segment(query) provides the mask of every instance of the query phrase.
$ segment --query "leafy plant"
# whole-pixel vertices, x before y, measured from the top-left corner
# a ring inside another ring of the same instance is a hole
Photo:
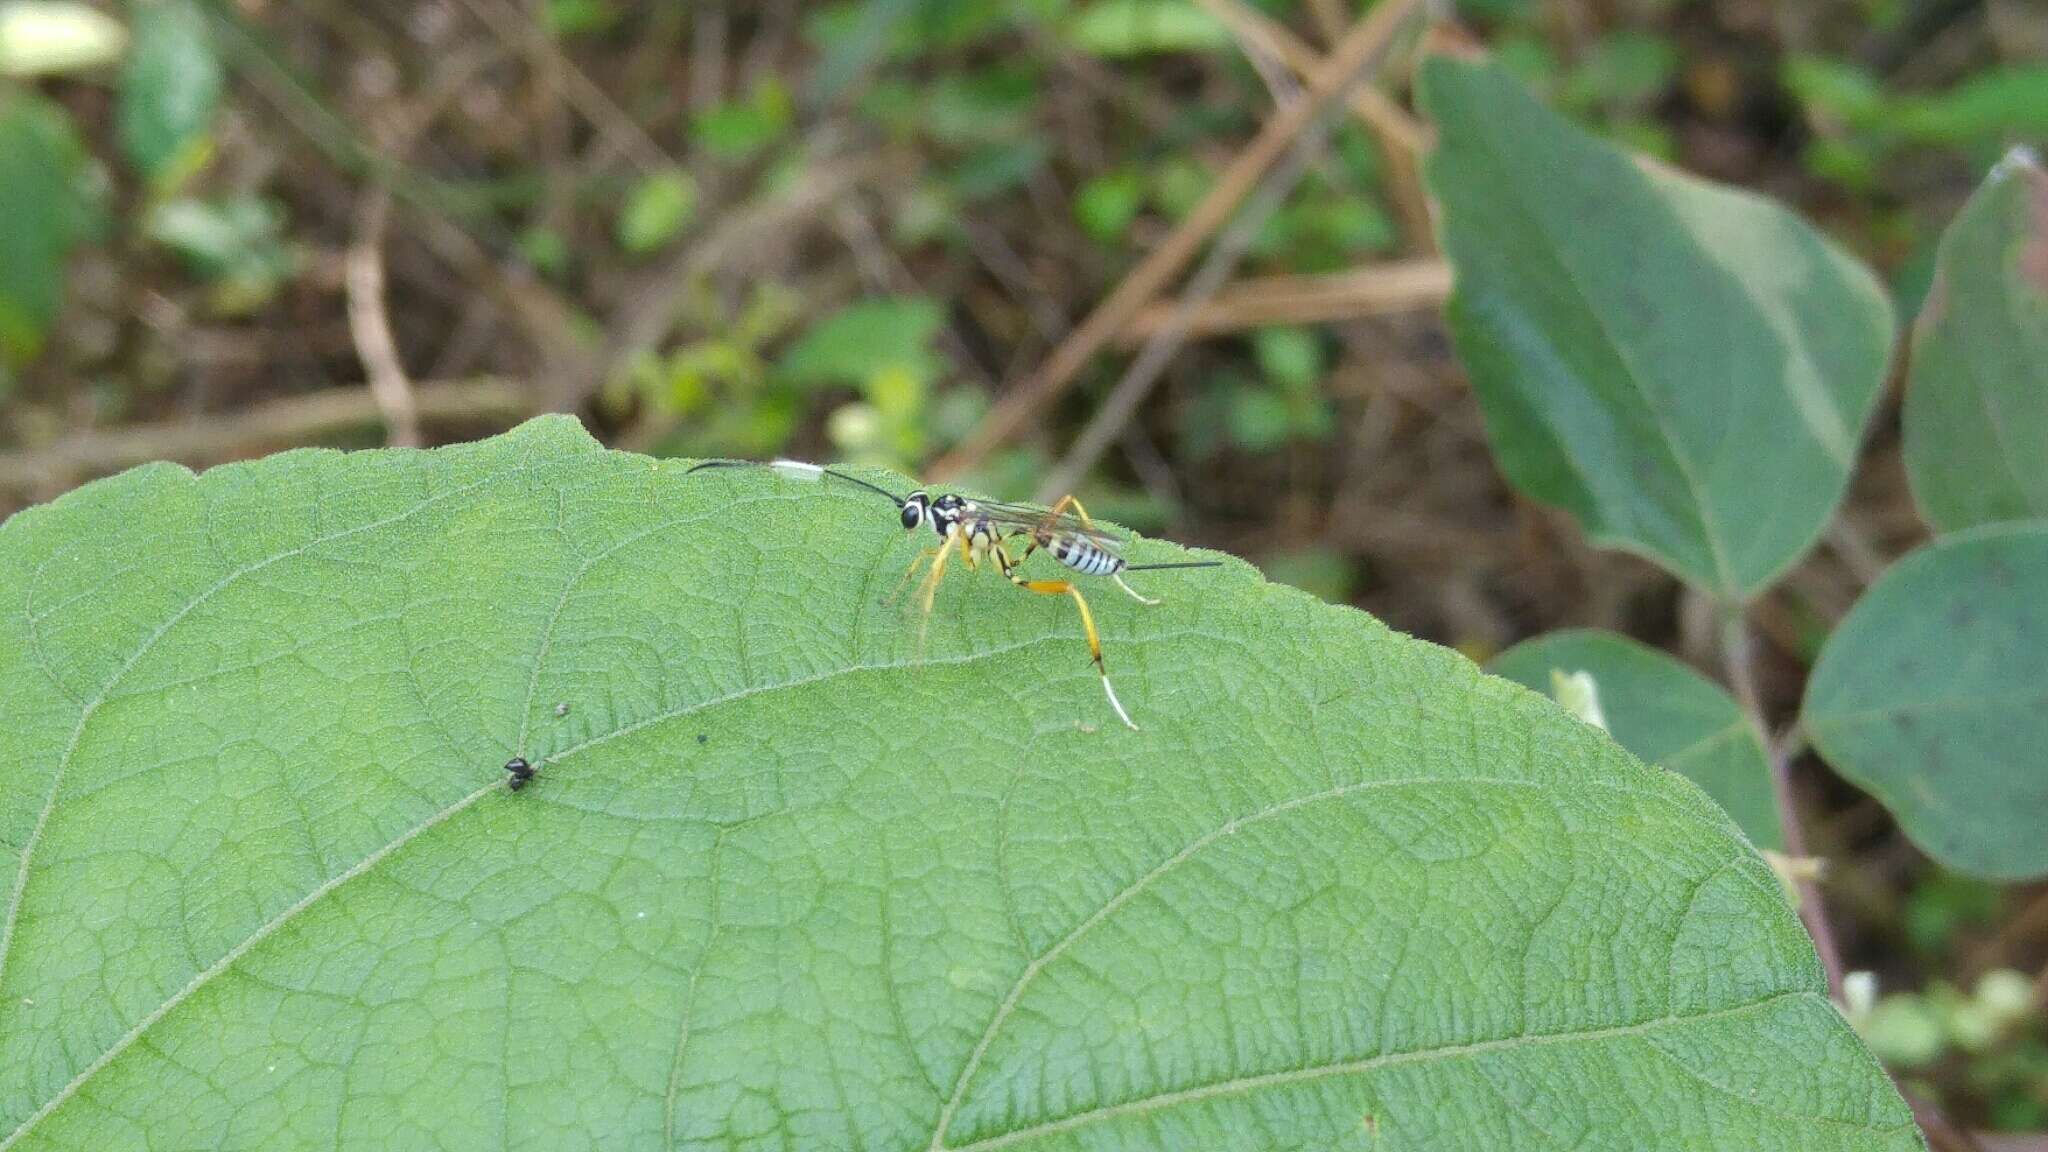
[[[1567,509],[1594,540],[1649,556],[1719,602],[1732,675],[1749,659],[1741,608],[1803,555],[1835,509],[1884,368],[1893,326],[1885,299],[1863,268],[1777,208],[1633,161],[1540,109],[1494,67],[1439,58],[1424,66],[1422,92],[1443,136],[1429,176],[1445,207],[1444,242],[1459,274],[1450,318],[1504,472],[1530,495]],[[2019,155],[2001,165],[1943,242],[1939,281],[1921,318],[1906,425],[1915,493],[1938,527],[1999,523],[1945,538],[1909,556],[1878,580],[1824,644],[1805,695],[1797,736],[1891,808],[1914,841],[1952,868],[2003,879],[2048,875],[2039,829],[2048,821],[2048,793],[2038,787],[2048,694],[2040,605],[2048,602],[2048,535],[2024,461],[2048,449],[2034,349],[2048,346],[2048,204],[2038,166]],[[1665,659],[1608,637],[1547,637],[1503,658],[1503,670],[1534,686],[1552,671],[1591,671],[1622,741],[1649,759],[1714,726],[1740,734],[1739,769],[1718,764],[1708,787],[1762,843],[1769,836],[1763,751],[1752,734],[1764,719]]]
[[[1640,552],[1725,601],[1743,601],[1772,582],[1813,543],[1839,500],[1886,367],[1893,327],[1888,302],[1872,275],[1784,210],[1765,201],[1634,161],[1540,107],[1498,70],[1436,57],[1422,71],[1422,100],[1444,130],[1428,176],[1444,207],[1444,245],[1459,274],[1448,312],[1454,339],[1473,380],[1496,456],[1509,478],[1531,495],[1569,510],[1595,541]]]
[[[555,417],[481,444],[428,452],[297,452],[204,475],[156,465],[84,489],[0,527],[0,834],[9,893],[0,927],[0,1148],[208,1145],[218,1147],[550,1144],[938,1148],[1282,1146],[1919,1148],[1908,1110],[1823,995],[1819,970],[1770,873],[1716,808],[1677,775],[1644,767],[1593,729],[1450,653],[1261,581],[1242,565],[1149,580],[1158,608],[1106,597],[1096,611],[1143,734],[1108,725],[1068,607],[989,578],[948,581],[921,668],[913,629],[876,595],[916,551],[865,491],[756,469],[714,472],[599,450],[572,421]],[[516,755],[539,769],[517,794],[500,766]],[[1140,540],[1141,561],[1180,554]]]
[[[8,207],[0,216],[0,380],[9,366],[26,362],[40,352],[43,340],[60,307],[66,260],[87,226],[82,214],[89,203],[80,192],[85,163],[83,147],[67,117],[56,106],[31,94],[0,89],[0,202]]]
[[[1936,285],[1918,319],[1911,382],[1904,411],[1905,461],[1921,513],[1935,526],[1948,531],[2009,520],[2048,517],[2048,472],[2041,465],[2048,443],[2048,174],[2034,156],[2021,150],[1999,165],[1951,226],[1939,250]]]
[[[1553,694],[1553,674],[1586,674],[1594,685],[1600,710],[1616,740],[1641,759],[1685,775],[1719,803],[1759,848],[1780,849],[1783,844],[1779,818],[1772,801],[1766,754],[1752,722],[1724,689],[1663,653],[1620,636],[1593,631],[1563,631],[1527,641],[1498,656],[1488,669],[1533,689]]]

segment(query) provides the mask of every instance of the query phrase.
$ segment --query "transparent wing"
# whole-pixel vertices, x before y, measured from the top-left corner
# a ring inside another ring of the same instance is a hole
[[[976,501],[976,510],[995,523],[1032,532],[1044,531],[1084,538],[1114,554],[1126,538],[1121,534],[1086,524],[1077,516],[1066,513],[1054,514],[1046,507],[983,501]]]

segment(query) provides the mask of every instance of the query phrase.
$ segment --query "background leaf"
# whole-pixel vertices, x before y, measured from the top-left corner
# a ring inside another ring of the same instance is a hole
[[[123,72],[118,109],[118,135],[126,156],[147,177],[160,180],[168,173],[188,171],[209,146],[211,127],[223,84],[223,74],[204,12],[191,0],[149,0],[135,5],[134,46]]]
[[[0,214],[0,362],[22,363],[39,353],[45,333],[56,316],[62,297],[66,259],[82,228],[78,187],[83,165],[82,147],[70,120],[59,107],[27,92],[0,89],[0,204],[6,207]]]
[[[616,230],[618,240],[623,250],[633,255],[645,255],[663,247],[680,235],[694,215],[698,192],[695,182],[682,170],[665,170],[645,177],[637,182],[620,215]]]
[[[788,379],[802,384],[860,386],[884,374],[898,371],[924,382],[938,375],[941,365],[930,345],[944,322],[943,312],[934,301],[917,297],[895,299],[870,299],[846,306],[817,322],[789,348],[780,362],[780,370]]]
[[[2048,332],[2048,173],[2032,155],[2017,151],[1994,170],[1944,235],[1938,257],[1936,285],[1916,325],[1910,382],[1903,413],[1904,456],[1914,496],[1925,518],[1941,530],[1952,531],[1990,522],[2048,516]]]
[[[1115,58],[1220,48],[1232,43],[1228,29],[1207,11],[1189,0],[1093,0],[1069,22],[1068,35],[1075,48],[1099,56]]]
[[[1725,810],[1758,848],[1782,850],[1782,836],[1773,801],[1765,749],[1735,700],[1719,686],[1672,657],[1621,635],[1591,630],[1570,630],[1539,636],[1515,646],[1491,661],[1488,670],[1549,695],[1552,670],[1591,673],[1597,685],[1600,706],[1615,740],[1644,761],[1678,772],[1697,784]]]
[[[1886,367],[1892,332],[1890,305],[1872,275],[1783,209],[1760,199],[1642,164],[1560,120],[1493,67],[1436,57],[1423,67],[1422,97],[1442,136],[1428,166],[1429,184],[1442,203],[1444,244],[1458,278],[1448,312],[1455,342],[1482,405],[1492,446],[1507,477],[1533,497],[1569,510],[1596,542],[1642,553],[1726,600],[1744,599],[1767,585],[1809,547],[1838,502]]]
[[[2015,878],[2048,874],[2048,776],[2042,770],[2042,749],[2048,746],[2048,524],[1987,527],[1937,541],[1900,560],[1867,592],[1831,637],[1812,675],[1802,719],[1815,747],[1838,771],[1882,800],[1914,842],[1944,864],[1986,877]]]
[[[0,76],[24,77],[67,73],[101,67],[119,59],[127,43],[127,33],[118,21],[85,3],[64,2],[60,0],[14,0],[0,4]]]
[[[0,532],[0,833],[10,897],[0,941],[0,1144],[51,1149],[152,1146],[1101,1148],[1276,1147],[1914,1149],[1909,1112],[1825,998],[1813,953],[1766,868],[1697,789],[1453,654],[1261,581],[1243,566],[1145,578],[1162,607],[1098,598],[1111,666],[1145,733],[1110,723],[1067,603],[968,575],[944,587],[925,666],[913,671],[914,629],[877,597],[920,546],[872,493],[747,469],[685,476],[680,464],[599,451],[572,421],[555,418],[479,445],[422,453],[294,453],[205,475],[150,466],[17,517]],[[499,767],[519,752],[540,776],[515,795]],[[1182,554],[1140,540],[1141,561]]]

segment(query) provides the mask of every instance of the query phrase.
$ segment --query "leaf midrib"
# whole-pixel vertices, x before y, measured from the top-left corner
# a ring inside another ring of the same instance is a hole
[[[516,467],[491,473],[474,482],[426,497],[401,513],[314,538],[299,546],[233,570],[186,603],[160,624],[82,707],[78,721],[52,773],[52,779],[43,804],[20,853],[16,874],[4,920],[0,920],[0,982],[4,978],[36,848],[61,794],[63,781],[89,724],[117,686],[163,638],[196,609],[232,585],[275,564],[349,537],[397,524],[444,500],[473,492],[506,478],[531,471],[531,457]],[[0,1152],[13,1142],[12,1136],[0,1144]]]
[[[316,887],[243,940],[154,1009],[11,1132],[0,1143],[0,1152],[6,1152],[171,1012],[212,981],[225,973],[241,958],[330,893],[374,869],[400,849],[502,788],[502,781],[494,776],[491,782],[443,808],[345,870]],[[579,753],[652,726],[767,693],[809,686],[857,673],[906,670],[915,666],[967,665],[1039,645],[1070,640],[1064,633],[1054,633],[957,657],[908,662],[848,665],[807,677],[749,687],[683,707],[665,711],[577,744],[546,758],[546,763],[554,766]]]

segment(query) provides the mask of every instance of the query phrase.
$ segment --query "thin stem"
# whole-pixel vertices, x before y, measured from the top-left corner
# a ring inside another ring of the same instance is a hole
[[[1721,633],[1721,647],[1728,680],[1766,755],[1775,807],[1778,813],[1786,855],[1805,858],[1807,851],[1791,785],[1790,766],[1801,745],[1795,737],[1773,741],[1765,721],[1755,675],[1753,647],[1748,627],[1739,607],[1725,612]],[[1839,952],[1827,920],[1818,885],[1810,879],[1795,880],[1800,915],[1814,943],[1826,977],[1829,995],[1839,1000],[1842,983],[1842,967]]]

